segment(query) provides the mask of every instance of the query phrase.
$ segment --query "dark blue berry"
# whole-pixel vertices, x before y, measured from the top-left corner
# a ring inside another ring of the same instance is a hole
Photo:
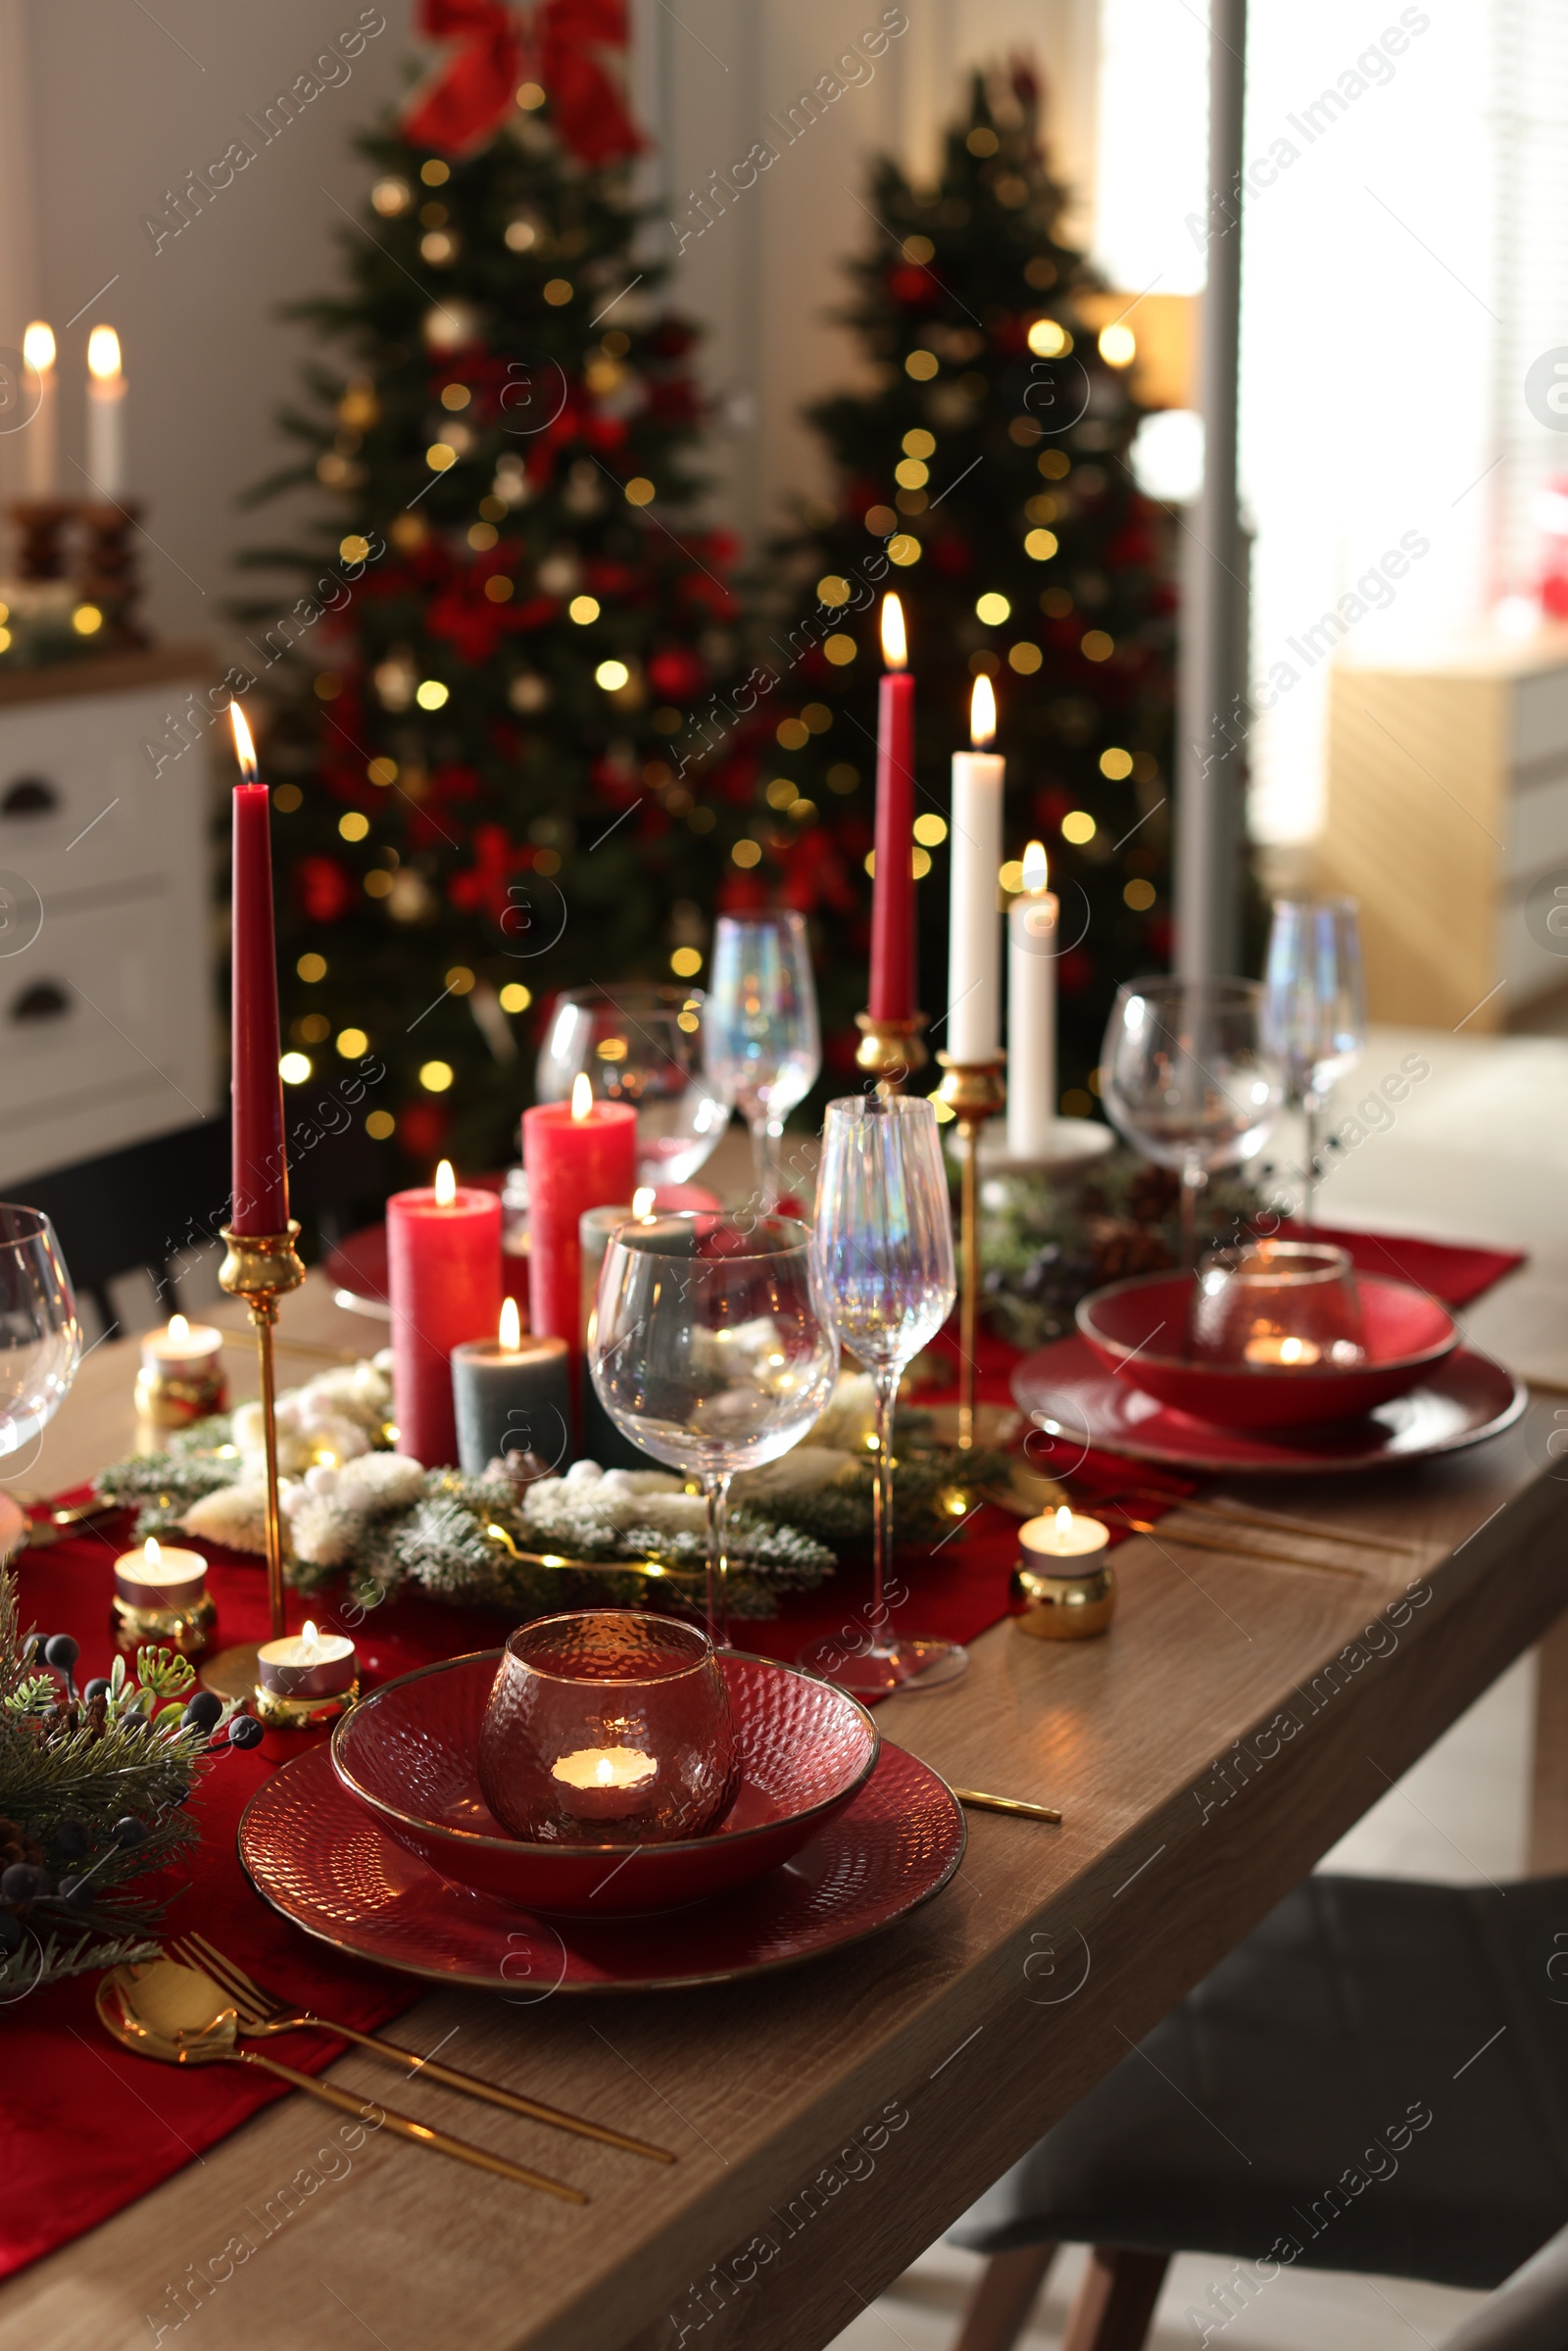
[[[252,1748],[260,1744],[265,1735],[264,1725],[254,1717],[241,1714],[231,1719],[227,1731],[228,1743],[232,1746],[242,1750]]]
[[[90,1907],[94,1897],[94,1890],[88,1879],[79,1875],[61,1879],[58,1889],[59,1899],[68,1906],[76,1909],[85,1909]]]
[[[28,1863],[13,1863],[0,1873],[0,1897],[13,1903],[30,1900],[47,1890],[49,1881],[45,1872]]]
[[[61,1634],[49,1638],[44,1644],[44,1661],[52,1668],[69,1676],[80,1654],[79,1644],[70,1634]]]
[[[82,1697],[89,1702],[98,1696],[108,1697],[112,1686],[106,1677],[94,1677],[86,1682],[82,1690]]]
[[[210,1731],[220,1720],[222,1710],[222,1700],[213,1691],[204,1690],[195,1692],[186,1705],[181,1718],[182,1727]]]
[[[90,1841],[86,1831],[80,1823],[74,1820],[66,1820],[57,1825],[49,1839],[53,1851],[62,1858],[68,1860],[77,1859],[86,1853]]]
[[[146,1824],[135,1816],[126,1815],[115,1824],[112,1833],[115,1842],[122,1848],[129,1849],[145,1841],[149,1834]]]

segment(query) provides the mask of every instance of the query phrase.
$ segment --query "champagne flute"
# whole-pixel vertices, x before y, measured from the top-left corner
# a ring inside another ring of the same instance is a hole
[[[735,1471],[774,1461],[804,1438],[822,1412],[836,1383],[839,1351],[804,1224],[786,1217],[731,1219],[710,1213],[654,1216],[618,1226],[608,1247],[587,1340],[591,1375],[600,1400],[619,1431],[649,1455],[701,1480],[707,1495],[709,1539],[708,1629],[716,1646],[728,1643],[726,1524],[730,1482]]]
[[[1107,1026],[1102,1056],[1102,1097],[1112,1125],[1145,1156],[1181,1174],[1181,1243],[1184,1267],[1197,1264],[1196,1204],[1209,1174],[1251,1156],[1272,1129],[1284,1102],[1285,1074],[1260,1042],[1261,988],[1247,980],[1163,977],[1129,981],[1119,989]]]
[[[1263,1036],[1266,1045],[1285,1069],[1291,1103],[1304,1112],[1308,1167],[1299,1216],[1307,1230],[1315,1224],[1322,1120],[1332,1089],[1355,1064],[1365,1044],[1367,1024],[1357,904],[1349,898],[1275,899],[1264,974]]]
[[[934,1109],[929,1100],[873,1094],[829,1102],[818,1172],[813,1249],[836,1326],[845,1345],[870,1372],[875,1396],[877,1445],[873,1533],[874,1566],[868,1643],[853,1653],[831,1639],[814,1644],[801,1658],[802,1665],[858,1695],[879,1695],[910,1683],[927,1690],[958,1678],[968,1664],[964,1648],[935,1637],[893,1634],[886,1599],[893,1542],[893,1414],[902,1368],[938,1333],[953,1308],[956,1288],[950,1196]]]
[[[779,1147],[787,1114],[808,1092],[820,1069],[821,1055],[816,999],[804,918],[796,911],[778,910],[760,914],[721,915],[716,923],[708,996],[703,1014],[704,1054],[710,1086],[728,1105],[739,1108],[751,1129],[760,1210],[770,1215],[779,1199]]]

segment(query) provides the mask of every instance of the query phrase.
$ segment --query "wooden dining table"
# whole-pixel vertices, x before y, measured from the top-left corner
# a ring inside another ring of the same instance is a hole
[[[1072,1644],[1023,1638],[1009,1621],[977,1639],[964,1681],[882,1705],[879,1727],[953,1782],[1059,1806],[1061,1825],[971,1811],[962,1866],[941,1895],[881,1935],[789,1972],[700,1990],[594,1998],[426,1991],[395,2028],[409,2044],[676,2151],[667,2168],[549,2134],[432,2086],[419,2091],[424,2118],[528,2162],[571,2144],[570,2176],[593,2199],[575,2208],[374,2135],[326,2180],[310,2169],[331,2122],[305,2096],[286,2097],[111,2220],[0,2288],[0,2345],[72,2351],[221,2343],[225,2351],[416,2351],[453,2340],[468,2351],[813,2351],[843,2328],[1226,1954],[1510,1663],[1568,1608],[1568,1461],[1559,1458],[1562,1400],[1546,1395],[1496,1441],[1398,1472],[1254,1488],[1249,1502],[1311,1519],[1338,1573],[1187,1548],[1180,1517],[1116,1550],[1121,1609],[1107,1637]],[[131,1447],[134,1345],[111,1340],[91,1351],[25,1482],[57,1492]],[[293,1382],[380,1339],[317,1277],[283,1307],[280,1378]],[[1544,1651],[1535,1862],[1567,1862],[1566,1657]],[[161,2078],[151,2066],[139,2106],[111,2084],[83,2131],[157,2131]],[[327,2077],[368,2097],[386,2077],[351,2054]],[[253,1370],[236,1308],[224,1305],[238,1394]],[[255,2248],[215,2286],[209,2265],[237,2233]],[[10,2011],[0,2033],[26,2033],[25,2011]],[[1529,1270],[1512,1282],[1528,1309]]]

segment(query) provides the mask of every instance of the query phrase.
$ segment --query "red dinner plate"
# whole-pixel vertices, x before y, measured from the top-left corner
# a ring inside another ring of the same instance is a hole
[[[491,1816],[479,1788],[475,1766],[480,1730],[502,1651],[496,1649],[424,1667],[375,1689],[338,1722],[331,1740],[332,1766],[348,1790],[440,1874],[466,1886],[536,1909],[593,1915],[677,1907],[730,1889],[785,1862],[831,1817],[850,1803],[874,1767],[880,1737],[865,1707],[837,1687],[774,1661],[734,1651],[721,1654],[741,1761],[741,1787],[723,1822],[704,1837],[662,1842],[534,1843],[513,1837]]]
[[[1184,1469],[1241,1474],[1306,1475],[1368,1471],[1397,1465],[1478,1444],[1505,1430],[1525,1410],[1526,1392],[1501,1365],[1459,1347],[1415,1387],[1356,1420],[1285,1431],[1227,1429],[1178,1410],[1102,1367],[1084,1339],[1058,1341],[1025,1359],[1012,1374],[1015,1401],[1052,1442],[1046,1450],[1035,1441],[1027,1445],[1033,1465],[1044,1475],[1070,1475],[1090,1447]]]
[[[324,1745],[285,1763],[250,1799],[237,1833],[240,1860],[261,1895],[306,1933],[351,1956],[414,1976],[506,1993],[524,2004],[557,1992],[603,1993],[716,1984],[778,1970],[878,1934],[938,1893],[956,1872],[966,1842],[962,1813],[945,1782],[905,1750],[883,1743],[875,1771],[851,1805],[812,1837],[789,1863],[734,1893],[681,1911],[599,1922],[539,1916],[449,1883],[393,1837],[337,1780]]]
[[[1285,1431],[1358,1417],[1428,1380],[1459,1343],[1452,1315],[1426,1293],[1405,1283],[1363,1273],[1356,1277],[1365,1334],[1365,1359],[1353,1365],[1278,1366],[1205,1361],[1182,1353],[1195,1293],[1192,1275],[1139,1275],[1107,1286],[1083,1298],[1076,1311],[1077,1329],[1105,1368],[1164,1403],[1225,1430]]]

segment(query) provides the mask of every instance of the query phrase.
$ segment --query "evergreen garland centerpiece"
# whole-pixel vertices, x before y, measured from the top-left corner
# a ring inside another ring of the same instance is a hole
[[[1168,961],[1169,787],[1174,697],[1172,531],[1168,514],[1137,488],[1129,449],[1143,417],[1133,358],[1138,318],[1116,327],[1101,278],[1062,230],[1067,195],[1049,168],[1036,80],[1018,67],[1006,77],[974,76],[965,114],[947,130],[938,178],[923,186],[887,159],[870,173],[866,250],[852,268],[856,298],[844,316],[863,344],[872,385],[817,403],[808,413],[832,461],[830,495],[801,508],[799,528],[777,547],[796,598],[763,651],[787,668],[769,706],[753,827],[761,861],[727,887],[787,901],[844,925],[845,953],[821,976],[827,1067],[842,1079],[852,1071],[867,944],[877,674],[875,604],[893,586],[904,603],[918,695],[916,858],[923,1002],[937,1010],[946,964],[949,754],[967,739],[969,693],[981,669],[997,681],[1010,857],[1039,836],[1063,908],[1058,981],[1063,1112],[1087,1115],[1105,1019],[1119,980]]]
[[[77,1643],[65,1635],[43,1640],[21,1633],[15,1576],[0,1567],[0,2000],[82,1972],[158,1955],[158,1903],[125,1894],[128,1881],[174,1861],[194,1843],[198,1832],[184,1807],[214,1739],[224,1733],[230,1744],[254,1743],[260,1727],[209,1691],[198,1690],[190,1661],[165,1648],[139,1650],[133,1675],[118,1655],[111,1675],[74,1689]]]
[[[732,787],[725,748],[701,715],[734,657],[728,542],[693,522],[702,406],[691,372],[696,330],[660,298],[665,269],[632,247],[643,220],[628,181],[639,141],[609,67],[626,35],[618,0],[536,11],[525,55],[506,19],[492,42],[473,20],[426,1],[424,30],[464,34],[469,44],[402,118],[359,139],[369,181],[362,215],[341,232],[342,287],[293,308],[317,343],[302,398],[280,420],[298,455],[253,495],[315,489],[319,515],[305,546],[256,548],[247,561],[299,583],[247,609],[252,674],[272,706],[264,758],[274,789],[280,958],[291,1082],[307,1083],[315,1055],[371,1056],[384,1073],[361,1117],[422,1170],[444,1153],[476,1166],[503,1162],[530,1089],[536,1024],[553,990],[602,980],[678,981],[695,976],[723,857],[715,806]]]

